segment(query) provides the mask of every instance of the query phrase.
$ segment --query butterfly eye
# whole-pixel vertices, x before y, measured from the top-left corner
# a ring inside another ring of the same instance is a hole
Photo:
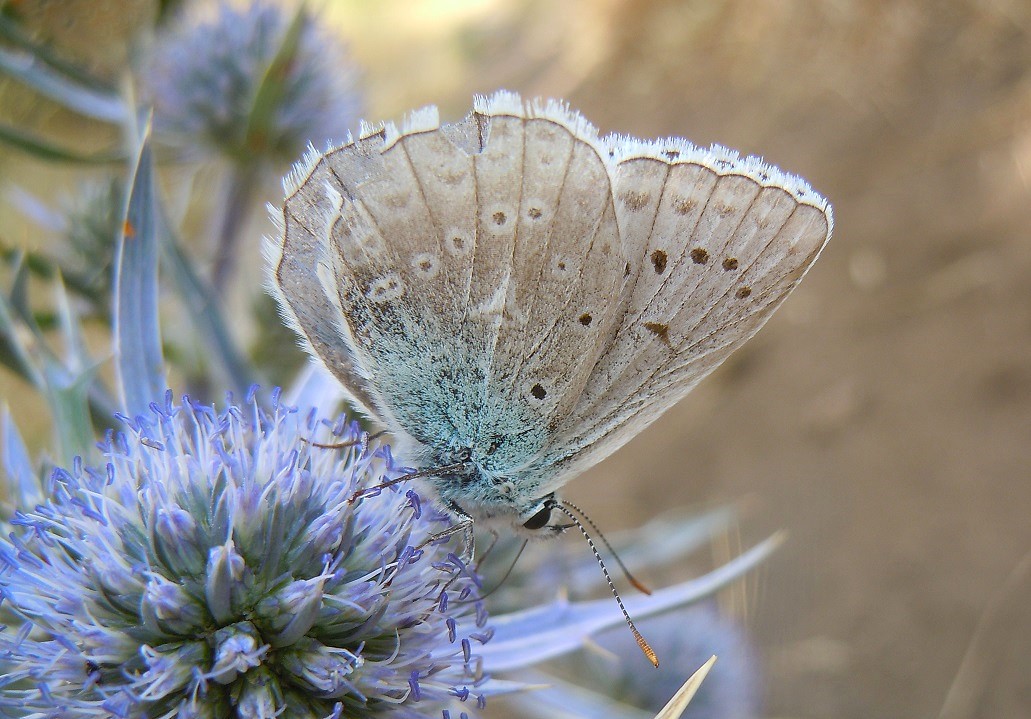
[[[524,528],[531,530],[537,530],[546,526],[550,518],[552,506],[546,505],[529,518],[524,524]]]

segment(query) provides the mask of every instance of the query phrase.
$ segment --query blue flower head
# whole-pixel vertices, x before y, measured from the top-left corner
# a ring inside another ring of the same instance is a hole
[[[371,453],[360,444],[342,451],[313,445],[316,435],[330,436],[325,423],[274,402],[266,411],[253,399],[220,412],[187,400],[175,405],[169,392],[164,406],[152,405],[150,415],[126,422],[128,429],[101,442],[102,462],[92,468],[78,461],[51,474],[44,503],[15,515],[9,537],[0,540],[0,690],[0,716],[81,718],[118,717],[440,717],[440,704],[455,698],[477,702],[483,680],[475,650],[488,636],[485,613],[475,598],[475,580],[440,540],[422,544],[448,525],[409,488],[392,487],[350,502],[358,489],[376,484],[392,463],[387,449]],[[358,437],[359,427],[339,421],[332,429],[344,437]]]
[[[259,1],[239,9],[223,1],[212,19],[191,18],[158,41],[143,80],[154,107],[154,128],[164,139],[189,147],[210,147],[234,157],[261,155],[283,160],[294,158],[309,142],[321,146],[328,140],[341,140],[340,131],[356,121],[360,103],[355,66],[350,62],[339,39],[322,30],[309,15],[302,16],[303,26],[295,48],[286,47],[288,58],[281,55],[292,17],[282,6]],[[258,98],[266,82],[276,83],[274,90]],[[283,62],[279,69],[272,67],[277,58]]]

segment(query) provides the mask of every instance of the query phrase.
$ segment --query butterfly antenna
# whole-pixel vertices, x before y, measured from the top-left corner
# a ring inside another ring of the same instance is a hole
[[[566,507],[578,513],[587,524],[598,537],[607,549],[622,571],[628,582],[641,592],[647,595],[651,595],[651,590],[645,585],[634,577],[615,551],[612,546],[598,527],[582,509],[569,501],[562,500],[562,504]]]
[[[636,627],[627,611],[598,550],[592,538],[582,523],[572,511],[563,504],[556,502],[554,508],[559,510],[568,516],[581,532],[599,564],[608,585],[639,647],[656,669],[659,665],[658,656]]]

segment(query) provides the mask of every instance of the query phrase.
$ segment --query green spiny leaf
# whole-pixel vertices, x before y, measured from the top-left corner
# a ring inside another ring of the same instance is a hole
[[[281,105],[288,86],[287,77],[299,50],[301,36],[309,17],[303,2],[298,8],[275,55],[268,66],[257,90],[248,120],[243,149],[245,159],[254,155],[263,155],[268,153],[277,108]]]
[[[149,142],[150,123],[147,119],[142,129],[139,150],[132,172],[131,190],[127,202],[124,223],[118,240],[115,269],[114,343],[120,402],[124,411],[131,416],[145,412],[151,402],[161,399],[166,387],[165,372],[159,325],[158,302],[158,225],[160,212],[154,175],[152,154]]]
[[[126,104],[118,95],[112,92],[88,87],[47,65],[37,55],[27,52],[18,52],[0,47],[0,70],[21,81],[41,94],[82,115],[112,123],[119,123],[125,118],[128,111]]]
[[[6,125],[0,124],[0,143],[5,143],[15,148],[23,151],[43,161],[49,161],[92,165],[107,164],[124,161],[125,157],[122,152],[105,152],[86,154],[73,150],[57,146],[49,141],[19,129]]]

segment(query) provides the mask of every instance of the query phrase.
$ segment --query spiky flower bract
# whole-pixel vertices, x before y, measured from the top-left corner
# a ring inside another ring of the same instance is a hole
[[[238,8],[222,0],[213,19],[191,17],[158,41],[144,78],[154,109],[155,131],[167,141],[174,141],[186,148],[208,147],[237,158],[241,155],[272,157],[282,161],[295,157],[309,142],[321,146],[328,140],[343,140],[339,133],[355,120],[360,105],[355,70],[339,39],[322,30],[311,17],[305,14],[299,39],[285,59],[280,54],[292,21],[289,12],[282,6],[260,1]],[[275,82],[275,91],[264,93],[259,104],[263,82]],[[269,78],[270,68],[278,56],[285,61]]]
[[[475,579],[440,539],[421,544],[449,525],[442,515],[423,505],[410,487],[391,487],[351,502],[356,492],[393,470],[389,450],[331,449],[311,444],[331,435],[326,423],[281,405],[273,394],[272,409],[264,410],[251,395],[244,404],[220,411],[185,400],[179,405],[169,396],[100,444],[103,461],[93,468],[79,461],[50,475],[44,504],[14,515],[10,537],[0,540],[0,591],[4,628],[0,635],[0,716],[77,719],[203,717],[440,717],[440,704],[453,699],[482,701],[476,646],[489,638],[485,614],[475,597]],[[335,434],[355,438],[359,428],[338,421]]]

